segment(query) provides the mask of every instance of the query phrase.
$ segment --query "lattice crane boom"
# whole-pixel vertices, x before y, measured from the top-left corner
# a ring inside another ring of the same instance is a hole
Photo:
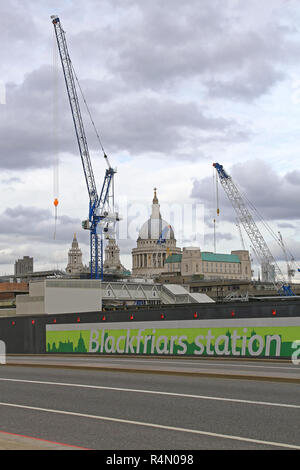
[[[77,94],[73,72],[64,31],[61,25],[60,19],[56,16],[52,15],[51,18],[54,26],[59,52],[67,90],[70,105],[77,139],[84,172],[90,200],[94,202],[98,199],[97,191],[90,158],[88,146],[86,137]]]
[[[218,173],[221,184],[236,213],[238,220],[241,223],[249,238],[256,255],[261,262],[262,270],[262,280],[265,282],[272,282],[278,291],[280,293],[286,295],[294,295],[289,285],[286,284],[284,277],[271,252],[256,224],[250,212],[237,187],[230,176],[219,163],[214,163],[213,165]]]
[[[51,18],[54,28],[63,71],[67,91],[72,115],[81,159],[88,191],[89,199],[89,220],[83,222],[83,228],[90,230],[90,256],[91,278],[99,278],[103,279],[103,233],[108,232],[110,225],[115,223],[118,219],[118,215],[112,211],[110,207],[110,191],[113,186],[112,181],[116,171],[111,167],[108,159],[105,153],[103,154],[108,166],[106,170],[102,189],[99,196],[97,190],[90,157],[89,150],[84,127],[75,82],[76,74],[75,74],[69,54],[65,34],[58,16],[52,14]]]

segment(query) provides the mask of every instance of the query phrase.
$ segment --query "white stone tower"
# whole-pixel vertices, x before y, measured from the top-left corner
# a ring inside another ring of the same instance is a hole
[[[111,269],[120,270],[122,265],[121,266],[120,257],[120,250],[114,238],[109,238],[107,244],[105,248],[105,254],[104,269]]]
[[[84,266],[82,262],[82,253],[80,248],[79,247],[78,242],[76,236],[76,232],[73,239],[72,244],[72,245],[68,253],[68,264],[66,268],[66,272],[70,274],[76,274],[80,273],[84,271]]]

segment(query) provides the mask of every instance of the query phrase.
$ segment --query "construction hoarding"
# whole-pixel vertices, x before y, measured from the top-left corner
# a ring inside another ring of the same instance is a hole
[[[67,324],[46,324],[46,353],[54,353],[127,354],[139,355],[212,356],[269,357],[291,357],[295,348],[296,341],[300,339],[300,318],[295,318],[265,319],[209,320],[151,321],[127,322]]]

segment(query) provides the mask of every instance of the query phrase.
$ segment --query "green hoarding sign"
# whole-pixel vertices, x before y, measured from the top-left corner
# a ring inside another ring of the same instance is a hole
[[[155,355],[229,356],[264,357],[291,357],[295,348],[295,341],[300,340],[300,319],[286,319],[287,326],[268,321],[237,320],[234,324],[228,320],[196,321],[142,322],[128,323],[93,324],[47,325],[46,330],[46,352],[51,353],[81,353],[114,354]],[[289,326],[288,323],[296,323]]]

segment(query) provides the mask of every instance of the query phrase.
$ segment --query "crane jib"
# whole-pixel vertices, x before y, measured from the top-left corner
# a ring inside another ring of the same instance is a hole
[[[95,181],[92,169],[87,141],[85,134],[77,93],[67,46],[65,35],[60,23],[59,18],[54,18],[53,21],[59,51],[64,75],[73,120],[80,154],[84,172],[89,196],[94,202],[98,197]]]
[[[64,31],[61,25],[60,19],[56,15],[52,15],[51,17],[54,28],[57,43],[61,61],[73,121],[78,145],[86,182],[89,196],[89,217],[90,225],[83,221],[83,228],[89,228],[90,234],[91,278],[99,278],[103,279],[103,244],[101,228],[100,229],[100,236],[98,236],[97,229],[98,224],[103,220],[106,206],[109,206],[109,191],[111,186],[111,182],[115,172],[111,167],[106,171],[101,193],[99,198],[97,191],[86,137],[73,73],[73,67],[69,55]],[[104,156],[109,166],[108,160],[106,154]]]
[[[295,295],[290,286],[286,282],[283,275],[270,250],[255,222],[240,192],[230,176],[227,174],[222,165],[215,163],[213,165],[218,173],[223,188],[237,215],[238,220],[242,225],[248,236],[253,247],[254,251],[261,263],[265,281],[273,283],[280,295]]]

